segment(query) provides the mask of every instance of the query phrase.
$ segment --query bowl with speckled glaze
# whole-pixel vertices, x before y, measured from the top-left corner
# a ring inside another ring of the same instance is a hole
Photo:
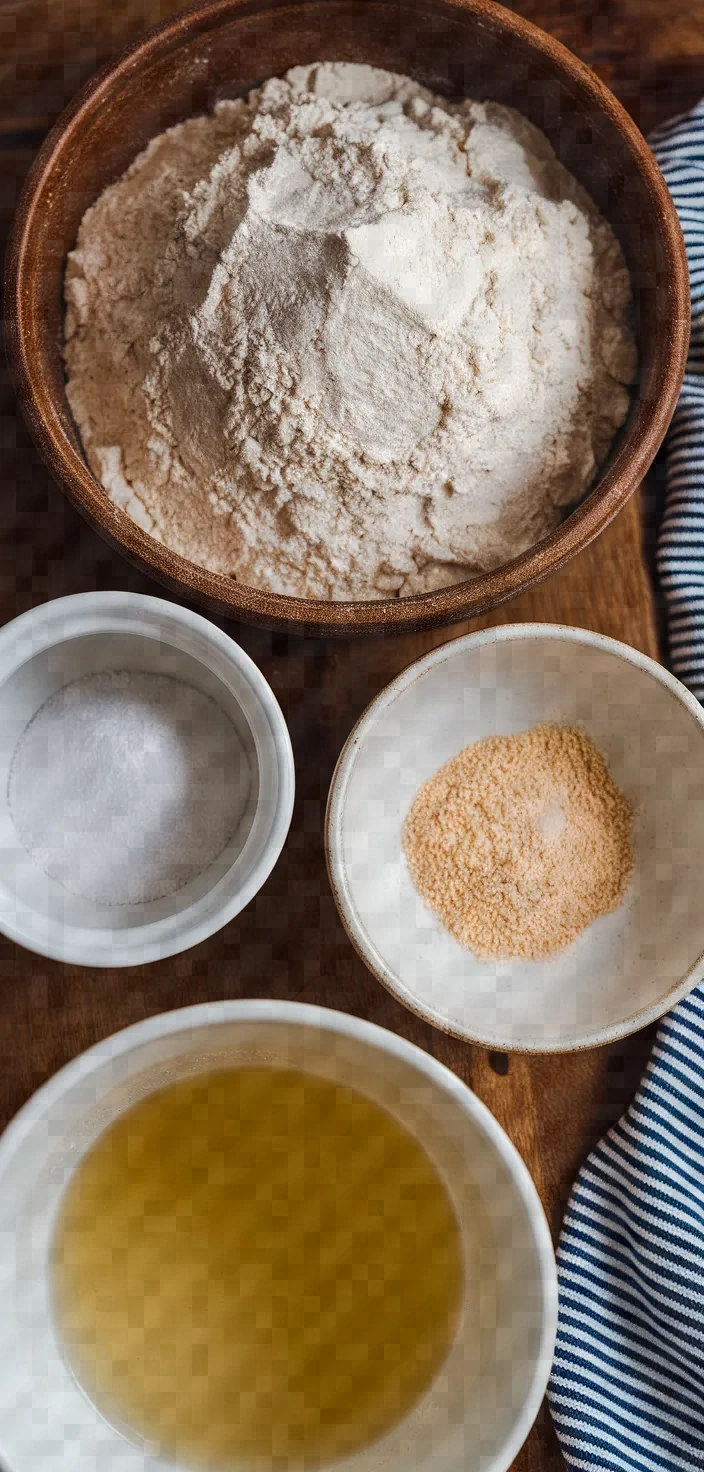
[[[416,661],[386,687],[361,716],[341,753],[330,789],[326,825],[326,852],[333,893],[347,933],[367,966],[401,1003],[444,1031],[494,1050],[561,1052],[599,1046],[637,1031],[672,1009],[704,976],[704,929],[699,878],[704,860],[704,714],[698,701],[661,665],[624,644],[586,630],[546,624],[517,624],[482,631],[449,642]],[[479,958],[453,938],[416,892],[402,849],[402,825],[419,788],[463,748],[486,737],[521,733],[544,721],[579,728],[592,740],[633,812],[633,873],[622,903],[590,924],[569,947],[543,960]]]

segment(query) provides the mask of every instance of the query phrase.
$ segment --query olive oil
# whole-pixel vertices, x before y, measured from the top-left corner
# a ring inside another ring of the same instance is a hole
[[[121,1116],[92,1146],[67,1187],[54,1244],[54,1301],[58,1325],[73,1372],[103,1415],[145,1441],[149,1449],[196,1469],[278,1469],[323,1467],[375,1440],[405,1416],[431,1382],[446,1356],[458,1323],[464,1284],[462,1241],[450,1197],[431,1159],[408,1130],[358,1091],[302,1072],[267,1068],[233,1068],[184,1079],[149,1096]]]

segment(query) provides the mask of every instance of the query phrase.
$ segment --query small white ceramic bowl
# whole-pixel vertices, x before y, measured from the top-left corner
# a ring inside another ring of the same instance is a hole
[[[0,931],[31,950],[62,961],[101,967],[135,965],[176,954],[207,938],[238,914],[262,886],[279,856],[291,821],[295,780],[291,743],[280,707],[262,674],[239,646],[204,617],[164,600],[128,593],[96,592],[45,603],[0,630]],[[18,738],[41,705],[70,680],[105,669],[128,669],[174,676],[213,698],[232,722],[249,758],[253,778],[250,795],[235,835],[217,860],[187,885],[165,898],[141,905],[99,906],[71,894],[41,870],[19,844],[8,806],[9,769]]]
[[[447,1032],[500,1050],[563,1051],[593,1046],[629,1034],[662,1015],[704,976],[704,713],[696,700],[663,667],[627,646],[589,632],[560,626],[526,624],[490,629],[447,643],[412,665],[380,694],[360,719],[341,754],[331,786],[326,825],[328,865],[334,895],[349,936],[370,969],[405,1005]],[[418,897],[402,856],[402,823],[419,787],[464,746],[488,735],[518,733],[541,721],[580,724],[605,756],[614,779],[634,805],[635,874],[623,906],[590,926],[567,952],[548,961],[481,962],[451,937]]]
[[[557,1316],[556,1266],[546,1219],[526,1166],[492,1115],[453,1073],[407,1041],[362,1020],[328,1009],[275,1001],[240,1001],[201,1005],[148,1019],[98,1044],[55,1075],[22,1109],[0,1140],[0,1460],[13,1472],[183,1472],[155,1459],[104,1421],[71,1375],[55,1330],[51,1307],[50,1254],[57,1216],[66,1183],[91,1142],[128,1106],[171,1081],[214,1068],[261,1065],[298,1068],[353,1086],[386,1108],[412,1131],[438,1166],[454,1205],[465,1245],[465,1300],[453,1346],[430,1388],[402,1422],[369,1448],[335,1463],[334,1472],[507,1472],[537,1415],[550,1370]],[[487,1221],[486,1236],[478,1253],[475,1224],[479,1206]]]

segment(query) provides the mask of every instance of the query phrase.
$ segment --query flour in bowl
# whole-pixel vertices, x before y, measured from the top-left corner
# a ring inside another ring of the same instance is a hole
[[[253,586],[298,596],[357,600],[425,593],[501,564],[539,541],[586,491],[626,415],[636,365],[627,268],[612,230],[536,128],[511,108],[474,102],[448,103],[405,77],[360,65],[325,63],[299,69],[160,135],[85,215],[67,268],[65,347],[68,395],[90,466],[112,499],[157,539],[195,563]]]

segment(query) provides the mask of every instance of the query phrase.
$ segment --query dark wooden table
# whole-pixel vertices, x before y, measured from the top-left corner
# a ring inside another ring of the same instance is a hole
[[[297,797],[290,837],[275,871],[249,908],[220,934],[182,956],[150,966],[103,972],[50,963],[0,939],[0,1128],[47,1076],[96,1040],[145,1016],[198,1001],[246,996],[285,997],[348,1010],[405,1035],[453,1068],[491,1108],[528,1162],[556,1234],[571,1182],[585,1153],[628,1103],[645,1065],[653,1031],[606,1048],[556,1058],[492,1055],[444,1036],[402,1009],[371,977],[351,947],[337,917],[325,873],[322,827],[328,785],[339,749],[360,711],[391,678],[426,649],[469,628],[381,642],[306,642],[230,624],[229,631],[258,663],[281,703],[291,732],[296,761]],[[50,120],[95,65],[174,6],[167,0],[9,0],[0,0],[0,208],[5,230],[23,175]],[[3,380],[0,392],[3,493],[0,499],[0,621],[48,599],[97,587],[161,592],[111,551],[79,518],[50,480],[16,415],[10,386]],[[704,89],[704,0],[524,0],[513,8],[550,30],[595,66],[646,130],[658,119],[688,107]],[[636,498],[594,546],[540,587],[481,624],[537,619],[594,628],[658,656],[653,596],[642,549],[641,505]],[[564,1465],[545,1411],[514,1466],[522,1472],[555,1472]]]

